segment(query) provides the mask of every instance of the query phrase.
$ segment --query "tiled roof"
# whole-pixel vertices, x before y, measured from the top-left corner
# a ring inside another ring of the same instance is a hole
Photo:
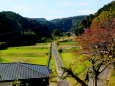
[[[0,63],[0,81],[14,80],[19,79],[27,79],[38,78],[42,78],[49,77],[49,71],[47,67],[42,65],[38,65],[32,64],[20,63],[16,62],[14,63]]]

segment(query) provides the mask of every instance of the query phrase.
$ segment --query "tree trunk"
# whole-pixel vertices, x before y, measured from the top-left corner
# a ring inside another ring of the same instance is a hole
[[[94,81],[95,85],[96,86],[97,86],[98,79],[96,74],[95,79],[95,83]]]

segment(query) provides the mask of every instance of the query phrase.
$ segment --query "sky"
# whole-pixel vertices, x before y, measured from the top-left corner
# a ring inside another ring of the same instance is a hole
[[[3,11],[12,11],[17,13],[25,17],[34,18],[47,18],[45,19],[49,20],[57,18],[62,18],[81,15],[86,15],[95,13],[99,9],[105,5],[109,3],[114,0],[0,0],[0,12]]]

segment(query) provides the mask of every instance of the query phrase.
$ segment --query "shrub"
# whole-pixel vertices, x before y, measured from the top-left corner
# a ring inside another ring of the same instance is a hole
[[[22,32],[22,38],[24,43],[28,44],[32,44],[37,42],[37,38],[36,33],[30,30]]]
[[[47,38],[46,37],[42,37],[41,40],[43,42],[47,42]]]
[[[57,43],[58,47],[60,44],[58,41]]]
[[[6,42],[0,42],[0,49],[6,49],[7,47],[7,46]]]
[[[61,53],[64,51],[61,49],[57,50]]]

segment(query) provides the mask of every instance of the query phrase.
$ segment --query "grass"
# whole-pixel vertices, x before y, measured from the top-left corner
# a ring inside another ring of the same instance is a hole
[[[70,53],[60,53],[62,61],[63,62],[65,66],[69,67],[70,64],[74,62],[75,57]]]
[[[106,86],[114,86],[115,84],[115,69],[113,69],[111,73],[110,79],[109,82]]]
[[[4,50],[0,50],[0,63],[15,62],[19,62],[30,63],[34,64],[47,65],[49,59],[48,55],[49,51],[49,43],[37,43],[36,45],[28,46],[14,47],[9,47],[8,49]]]
[[[74,46],[76,45],[76,42],[61,42],[58,44],[63,45]]]
[[[74,54],[70,53],[60,53],[63,64],[64,62],[65,67],[70,67],[72,65],[73,70],[74,68],[74,73],[76,73],[79,77],[84,78],[84,73],[86,73],[87,68],[87,64],[88,65],[90,64],[88,62],[84,62],[83,66],[79,60],[81,58],[82,60],[83,55],[82,55],[78,57],[74,56]]]
[[[76,45],[75,44],[74,42],[59,42],[59,46],[58,44],[59,49],[62,49],[62,54],[60,51],[60,55],[63,63],[64,63],[65,67],[70,67],[71,64],[75,64],[73,65],[72,66],[73,71],[74,69],[74,74],[75,74],[80,78],[83,80],[84,80],[87,72],[88,67],[91,65],[88,61],[83,61],[84,57],[83,55],[76,55],[76,57],[74,53],[73,55],[74,50],[79,49],[81,48],[77,47],[77,42]],[[104,86],[114,86],[115,84],[115,71],[113,71],[111,75],[109,80],[108,80],[106,85]],[[67,77],[67,79],[72,85],[73,86],[80,86],[80,85],[75,79],[71,77]],[[77,48],[73,47],[71,47],[75,45],[76,47]],[[62,47],[65,46],[67,47]]]
[[[51,70],[54,72],[56,72],[56,65],[55,61],[54,56],[52,56],[51,63]]]
[[[87,69],[90,64],[86,61],[85,60],[83,64],[81,61],[84,57],[83,55],[77,55],[76,56],[75,51],[80,49],[81,48],[77,47],[77,43],[75,42],[70,42],[66,41],[68,42],[57,42],[59,43],[58,48],[61,49],[62,49],[62,54],[60,51],[60,54],[62,61],[65,66],[66,68],[67,66],[67,68],[71,66],[72,68],[73,71],[74,69],[74,74],[75,74],[80,78],[81,78],[83,81],[87,72]],[[80,86],[80,84],[78,84],[78,82],[74,79],[71,77],[67,77],[67,80],[74,86]]]
[[[57,44],[58,42],[58,48],[63,50],[62,51],[61,53],[60,51],[60,55],[63,63],[64,63],[65,67],[70,67],[71,64],[73,64],[72,67],[74,74],[75,74],[80,78],[83,80],[84,80],[87,72],[88,67],[92,66],[91,65],[90,62],[84,60],[84,56],[82,55],[78,55],[74,56],[76,55],[72,53],[74,52],[75,54],[74,50],[76,49],[80,49],[80,46],[77,47],[77,43],[75,42],[70,42],[66,40],[65,41],[61,40],[60,43],[58,40]],[[115,84],[115,72],[114,69],[109,79],[105,84],[105,86],[114,86]],[[71,84],[73,86],[81,86],[75,79],[71,77],[67,77],[67,79]]]
[[[52,72],[50,75],[50,83],[55,83],[56,85],[57,81],[57,75],[58,75],[56,71],[56,65],[55,61],[54,56],[52,56],[50,70],[51,68]]]
[[[75,74],[83,80],[85,79],[85,76],[87,72],[87,68],[86,64],[85,66],[80,63],[82,62],[78,62],[79,58],[82,58],[83,56],[83,55],[76,57],[74,54],[70,53],[60,53],[61,58],[63,63],[64,63],[65,67],[67,67],[67,68],[71,66],[72,64],[72,69],[74,70],[74,74]],[[68,82],[71,83],[72,86],[82,86],[72,77],[67,77]],[[85,63],[87,64],[86,61]]]
[[[72,86],[81,86],[81,84],[76,81],[73,77],[67,77],[67,81],[72,84],[70,85]]]

